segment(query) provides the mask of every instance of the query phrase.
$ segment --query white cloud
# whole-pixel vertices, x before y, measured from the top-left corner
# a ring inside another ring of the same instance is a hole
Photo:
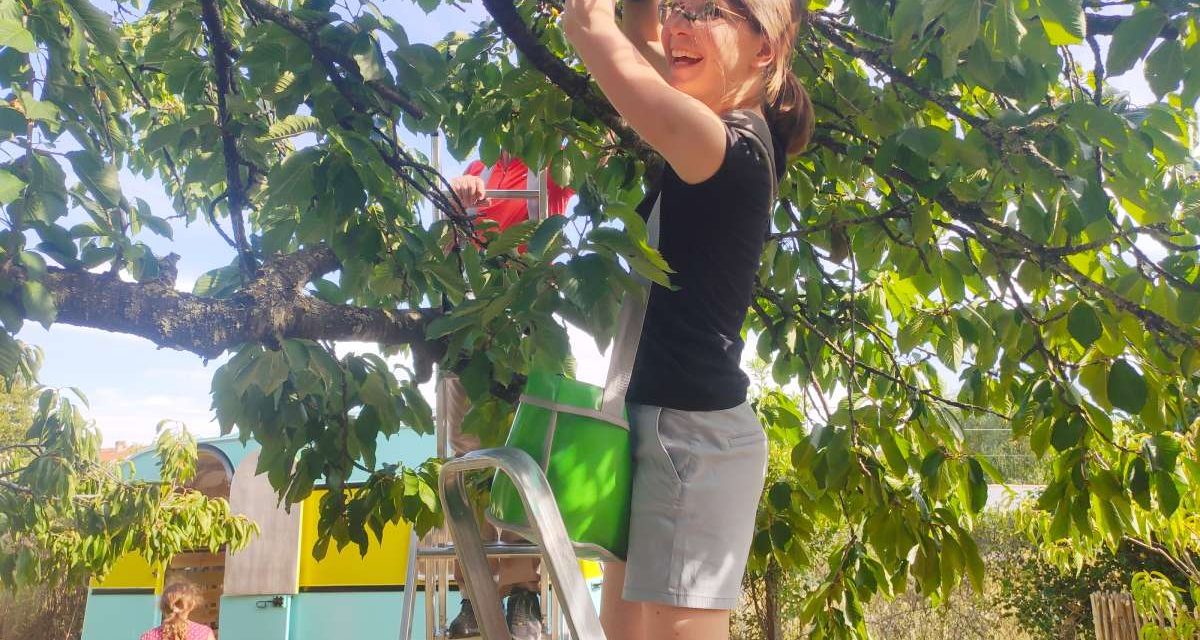
[[[206,388],[187,393],[142,395],[133,389],[103,387],[89,393],[90,409],[87,413],[101,431],[106,446],[118,441],[148,444],[156,438],[156,426],[165,418],[186,424],[191,432],[200,437],[218,436],[219,430],[210,409]]]

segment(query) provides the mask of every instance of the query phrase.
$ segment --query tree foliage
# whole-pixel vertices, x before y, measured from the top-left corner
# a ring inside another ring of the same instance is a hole
[[[163,565],[180,550],[242,548],[257,530],[254,524],[231,513],[225,499],[211,499],[185,487],[194,474],[197,455],[196,442],[186,431],[163,430],[155,446],[161,479],[154,482],[132,479],[130,464],[100,461],[100,433],[67,394],[55,389],[34,387],[41,354],[16,341],[17,363],[7,380],[17,391],[14,418],[27,420],[18,433],[0,440],[0,586],[16,586],[77,584],[91,575],[101,578],[125,553],[137,553],[153,564]],[[84,396],[75,390],[76,399],[86,404]],[[36,397],[32,409],[23,403]]]
[[[413,471],[373,458],[374,441],[402,426],[428,432],[431,411],[413,387],[438,363],[460,374],[474,401],[467,428],[492,432],[504,423],[529,367],[564,367],[566,318],[608,343],[622,292],[633,283],[622,264],[661,283],[668,271],[632,210],[657,159],[589,82],[556,26],[555,1],[481,0],[492,20],[429,44],[410,42],[404,26],[370,2],[271,4],[265,0],[152,0],[106,17],[84,0],[0,0],[1,134],[12,159],[0,171],[6,230],[0,234],[0,319],[11,334],[26,320],[117,330],[207,357],[235,353],[213,379],[214,404],[223,427],[263,443],[262,469],[287,501],[300,500],[318,479],[344,489],[321,502],[326,541],[369,543],[365,531],[405,516],[432,525],[434,464]],[[814,0],[792,65],[812,94],[819,124],[813,146],[789,164],[746,328],[751,344],[779,384],[798,384],[803,401],[778,396],[759,406],[777,442],[786,443],[798,476],[770,496],[791,529],[767,541],[784,554],[817,515],[847,524],[850,533],[802,609],[821,637],[863,633],[863,602],[914,584],[936,601],[965,575],[979,585],[983,566],[970,530],[995,469],[963,443],[962,418],[995,416],[1054,471],[1040,503],[1050,542],[1152,537],[1160,518],[1172,518],[1197,475],[1193,445],[1200,352],[1200,185],[1195,157],[1195,102],[1200,93],[1200,4],[1178,0],[1117,4],[1077,0]],[[460,214],[440,177],[400,131],[441,132],[452,155],[493,161],[506,148],[581,193],[574,215],[494,233]],[[155,255],[143,239],[183,223],[208,224],[228,240],[230,262],[182,293],[173,286],[176,257]],[[173,200],[172,211],[158,211],[121,190],[120,168],[160,181]],[[334,357],[330,343],[350,339],[374,342],[387,354],[412,353],[412,371],[367,356]],[[1135,105],[1107,81],[1140,63],[1157,102]],[[372,472],[366,486],[344,487],[357,467]],[[2,342],[0,369],[10,375],[12,346]],[[482,230],[487,240],[443,250]],[[1090,49],[1095,65],[1076,60]]]

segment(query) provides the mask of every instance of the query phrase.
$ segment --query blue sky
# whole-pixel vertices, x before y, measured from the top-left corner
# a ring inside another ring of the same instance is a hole
[[[181,421],[200,437],[218,434],[210,409],[209,387],[213,371],[223,360],[204,363],[194,354],[160,348],[141,338],[57,324],[49,332],[30,322],[18,337],[43,349],[46,356],[41,378],[44,385],[59,387],[76,386],[90,398],[89,416],[95,420],[109,446],[116,441],[147,443],[154,438],[156,425],[163,419]],[[180,255],[178,288],[189,292],[196,279],[206,271],[228,264],[233,257],[230,249],[207,224],[199,223],[176,229],[173,242],[145,233],[139,238],[152,246],[158,256],[173,251]],[[462,9],[442,7],[429,16],[407,0],[395,0],[380,3],[381,8],[406,28],[411,42],[432,42],[455,30],[469,31],[487,15],[479,4],[464,4]],[[607,362],[587,336],[573,329],[572,344],[579,366],[579,378],[602,383]],[[156,212],[169,212],[172,206],[159,185],[123,170],[120,181],[127,196],[144,198]],[[1144,103],[1154,100],[1144,83],[1140,66],[1112,83],[1132,93],[1135,102]],[[443,152],[445,175],[455,175],[463,167]],[[1074,48],[1078,63],[1089,68],[1092,56],[1085,46]],[[408,143],[428,150],[429,138],[409,136]],[[347,349],[363,351],[370,345],[344,345]],[[112,11],[112,4],[101,1],[99,7]]]

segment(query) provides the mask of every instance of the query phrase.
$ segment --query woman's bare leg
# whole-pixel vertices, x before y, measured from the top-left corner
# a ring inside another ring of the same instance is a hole
[[[658,637],[645,634],[644,627],[644,613],[647,606],[643,603],[625,601],[622,596],[625,578],[625,564],[621,562],[605,562],[604,567],[604,577],[602,593],[600,619],[606,637],[610,640],[645,640]]]
[[[657,640],[729,640],[729,632],[730,612],[726,610],[715,610],[683,608],[653,603],[644,603],[643,621],[645,638]]]

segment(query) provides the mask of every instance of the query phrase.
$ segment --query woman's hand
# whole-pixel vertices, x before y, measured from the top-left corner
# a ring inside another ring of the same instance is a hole
[[[568,40],[575,44],[575,39],[585,32],[600,28],[609,27],[616,28],[615,5],[614,0],[565,0],[561,26]]]

